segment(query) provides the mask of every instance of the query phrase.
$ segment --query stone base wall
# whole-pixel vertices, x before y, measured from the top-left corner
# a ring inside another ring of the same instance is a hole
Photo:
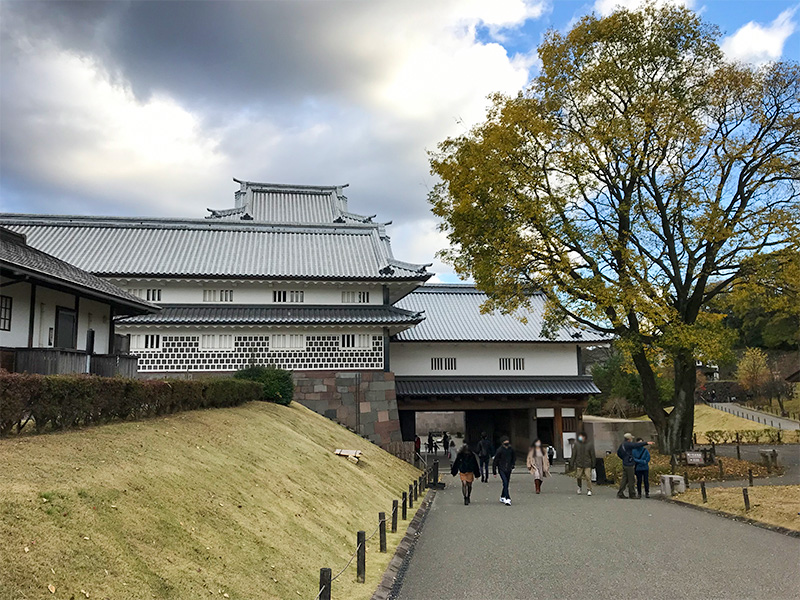
[[[385,448],[389,443],[401,441],[400,425],[396,398],[394,373],[379,371],[294,371],[295,390],[294,400],[322,415],[348,427],[379,445]]]

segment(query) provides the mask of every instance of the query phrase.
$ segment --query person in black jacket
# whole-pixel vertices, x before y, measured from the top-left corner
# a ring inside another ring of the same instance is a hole
[[[515,464],[516,457],[508,437],[501,438],[501,444],[496,453],[493,460],[493,475],[496,477],[499,471],[503,486],[500,501],[510,507],[511,501],[509,487],[510,477]]]
[[[478,455],[481,474],[481,482],[488,482],[489,470],[489,463],[493,454],[492,449],[492,444],[488,437],[486,432],[481,432],[481,439],[478,443]]]
[[[473,482],[475,477],[480,475],[480,471],[478,461],[474,454],[469,448],[468,444],[464,444],[458,452],[451,468],[451,473],[454,477],[458,472],[462,483],[462,491],[464,498],[464,504],[469,505]]]
[[[636,499],[635,492],[635,463],[633,455],[633,450],[653,444],[655,442],[634,442],[632,433],[625,433],[623,443],[618,447],[617,454],[622,461],[622,466],[623,470],[620,485],[618,490],[617,497],[621,499]],[[629,494],[626,498],[624,491],[627,486]]]

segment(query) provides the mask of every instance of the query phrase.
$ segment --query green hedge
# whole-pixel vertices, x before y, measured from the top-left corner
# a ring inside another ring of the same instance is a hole
[[[263,400],[289,406],[293,398],[294,388],[294,384],[291,372],[272,366],[252,365],[238,371],[234,374],[234,378],[258,382],[263,385]]]
[[[48,375],[22,374],[0,371],[0,435],[7,435],[16,427],[18,432],[32,418],[38,432],[48,429],[55,430],[125,419],[133,419],[203,408],[228,407],[263,398],[263,384],[227,378],[195,380],[145,380],[87,375]]]

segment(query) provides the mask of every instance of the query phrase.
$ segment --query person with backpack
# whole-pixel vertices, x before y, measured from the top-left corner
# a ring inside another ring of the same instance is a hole
[[[501,503],[510,506],[511,502],[509,486],[510,484],[510,477],[516,462],[515,452],[511,445],[508,437],[501,438],[501,445],[495,454],[493,461],[493,475],[496,477],[499,471],[503,487],[500,499]]]
[[[489,470],[489,463],[492,456],[492,445],[488,437],[486,432],[481,432],[481,439],[478,443],[478,453],[481,481],[484,482],[488,482]]]
[[[651,458],[650,453],[647,447],[641,447],[633,450],[632,453],[635,464],[635,470],[637,493],[637,499],[641,499],[642,495],[642,484],[644,481],[645,497],[649,499],[649,465]],[[642,438],[637,438],[636,442],[643,442]]]
[[[555,449],[552,445],[548,445],[547,452],[547,456],[550,467],[551,467],[556,457],[556,453]]]
[[[464,504],[469,505],[473,482],[475,477],[480,475],[480,469],[478,460],[467,444],[463,444],[458,452],[451,468],[451,474],[454,476],[459,473],[462,484],[462,491],[464,498]]]
[[[635,462],[633,456],[633,450],[654,444],[651,442],[634,442],[632,433],[624,433],[624,440],[617,450],[617,455],[622,461],[623,470],[620,485],[618,490],[617,497],[621,499],[635,499]],[[628,497],[625,496],[624,491],[627,486],[628,490]]]

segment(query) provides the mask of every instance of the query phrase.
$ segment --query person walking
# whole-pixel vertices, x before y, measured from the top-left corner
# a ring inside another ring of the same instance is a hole
[[[651,458],[650,453],[647,447],[641,447],[633,450],[632,454],[635,464],[635,470],[637,494],[637,499],[641,499],[642,495],[642,484],[644,481],[645,497],[649,499],[649,465]],[[643,442],[642,438],[637,438],[636,442]]]
[[[547,454],[543,448],[540,440],[536,439],[531,446],[527,456],[526,465],[528,470],[534,478],[536,495],[541,493],[541,485],[544,478],[550,476],[550,463]]]
[[[511,502],[509,486],[511,474],[515,465],[516,459],[515,450],[510,446],[510,441],[508,437],[501,438],[501,445],[495,454],[492,467],[495,478],[499,471],[503,487],[500,499],[501,502],[510,507]]]
[[[478,443],[478,456],[482,482],[488,482],[489,472],[489,465],[492,455],[492,445],[488,437],[486,432],[481,432],[481,439]]]
[[[446,431],[445,431],[442,438],[443,454],[445,456],[450,459],[449,441],[450,441]]]
[[[623,470],[620,485],[618,490],[617,497],[621,499],[635,499],[635,463],[633,457],[633,450],[653,444],[653,442],[633,442],[633,435],[629,433],[624,433],[624,440],[617,450],[617,455],[622,461]],[[625,496],[624,491],[627,486],[629,496]]]
[[[434,446],[433,436],[432,432],[428,432],[427,443],[427,451],[429,454],[433,452]]]
[[[469,505],[472,488],[472,484],[476,476],[480,476],[480,469],[477,457],[469,448],[468,444],[463,444],[458,452],[451,468],[451,474],[454,476],[459,473],[462,484],[462,491],[464,498],[464,504]]]
[[[585,432],[579,432],[572,451],[572,463],[575,470],[577,481],[577,494],[582,494],[582,480],[585,479],[587,488],[587,496],[592,496],[592,471],[596,462],[596,456],[594,446],[588,442],[587,437]]]

